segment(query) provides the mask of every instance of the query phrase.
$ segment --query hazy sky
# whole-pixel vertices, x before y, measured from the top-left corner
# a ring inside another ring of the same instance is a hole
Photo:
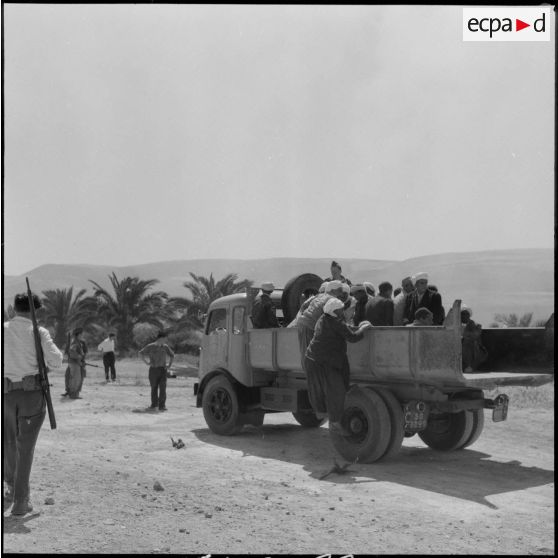
[[[4,273],[19,274],[45,263],[137,264],[166,260],[207,258],[313,257],[403,259],[429,254],[507,248],[553,247],[554,235],[554,21],[549,42],[462,42],[462,8],[433,6],[71,5],[4,4]]]

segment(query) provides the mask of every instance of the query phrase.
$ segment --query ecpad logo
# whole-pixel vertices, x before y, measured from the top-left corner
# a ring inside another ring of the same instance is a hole
[[[517,8],[512,7],[508,8],[463,8],[463,41],[550,41],[550,27],[554,22],[554,17],[549,7]]]

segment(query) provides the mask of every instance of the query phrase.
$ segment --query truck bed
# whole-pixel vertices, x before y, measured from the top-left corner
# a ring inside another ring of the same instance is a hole
[[[383,384],[401,384],[429,385],[445,391],[461,387],[467,388],[490,389],[499,386],[536,386],[551,382],[553,378],[553,364],[540,367],[540,363],[526,364],[511,368],[467,374],[462,373],[461,342],[461,323],[457,319],[459,306],[457,300],[451,316],[449,313],[443,326],[407,327],[375,327],[364,334],[364,338],[356,343],[348,343],[347,351],[352,380]],[[305,375],[302,370],[298,338],[296,327],[248,330],[247,356],[250,367],[271,372],[295,372],[299,375]]]

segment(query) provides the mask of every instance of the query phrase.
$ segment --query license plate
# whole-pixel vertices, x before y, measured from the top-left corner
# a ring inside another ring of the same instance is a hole
[[[509,401],[509,397],[504,394],[499,394],[494,400],[495,407],[493,409],[492,418],[494,422],[506,421],[507,416]]]

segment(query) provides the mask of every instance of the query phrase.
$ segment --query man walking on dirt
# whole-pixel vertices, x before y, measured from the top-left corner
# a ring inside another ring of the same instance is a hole
[[[115,360],[115,333],[110,333],[108,337],[102,341],[100,345],[98,346],[98,350],[102,351],[103,359],[103,363],[105,371],[106,382],[109,383],[109,369],[110,371],[110,380],[114,383],[116,379]]]
[[[3,420],[2,427],[3,449],[3,474],[7,487],[3,503],[9,505],[13,502],[11,514],[18,516],[31,512],[33,508],[29,500],[30,492],[29,481],[36,442],[45,416],[45,400],[37,373],[38,368],[28,294],[17,294],[14,300],[15,317],[4,323],[3,332]],[[50,367],[58,368],[62,366],[63,354],[53,342],[48,331],[42,327],[38,327],[45,363]],[[37,309],[41,307],[40,299],[32,294],[33,306]]]
[[[149,367],[149,379],[151,387],[151,405],[148,409],[159,409],[159,411],[168,411],[165,405],[166,400],[167,370],[171,367],[174,357],[174,353],[166,343],[167,335],[163,331],[159,332],[155,341],[147,345],[138,352],[142,359]],[[165,362],[168,355],[169,361],[168,366]]]

